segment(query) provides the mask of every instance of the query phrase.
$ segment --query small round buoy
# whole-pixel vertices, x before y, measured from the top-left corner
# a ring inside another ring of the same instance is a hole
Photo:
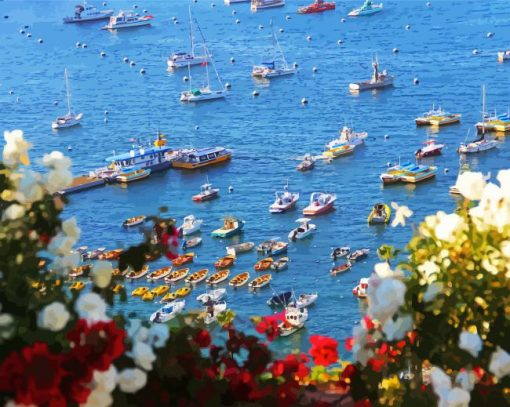
[[[341,39],[340,38],[337,42],[338,45],[340,45],[344,43],[345,42]]]
[[[312,70],[315,74],[316,73],[318,72],[318,68],[317,67],[313,67]]]
[[[488,32],[486,36],[488,37],[486,38],[490,38],[494,37],[494,33],[492,32]]]
[[[4,15],[4,19],[8,19],[10,17],[8,15]]]
[[[144,75],[146,72],[147,71],[143,68],[140,69],[140,74]]]
[[[12,95],[14,94],[14,91],[13,90],[9,90],[9,94]]]
[[[311,41],[312,39],[312,37],[310,36],[308,36],[306,37],[307,41]]]
[[[252,96],[256,97],[259,96],[259,92],[256,90],[255,90],[252,92]]]
[[[18,32],[20,32],[20,34],[25,34],[25,30],[22,29]]]
[[[138,5],[134,4],[133,7],[135,9],[139,8],[138,7]]]
[[[81,47],[81,43],[80,42],[76,42],[75,46],[78,48]]]
[[[449,169],[447,168],[445,168],[444,171],[445,174],[449,172]]]
[[[108,109],[107,111],[106,109],[104,112],[104,115],[108,115],[109,113]]]
[[[70,145],[68,145],[67,149],[68,151],[72,151],[72,146]]]
[[[347,22],[346,21],[346,19],[345,18],[341,18],[340,22],[343,23]]]
[[[258,28],[260,30],[262,30],[264,28],[263,25],[259,25]]]
[[[280,28],[279,31],[280,33],[284,33],[284,29],[282,28]]]
[[[108,118],[105,117],[103,121],[105,122],[103,123],[107,123],[108,122]]]
[[[83,45],[82,43],[82,48],[88,48],[88,46],[85,42]]]
[[[194,3],[197,3],[199,1],[197,0],[193,0]]]
[[[229,193],[232,193],[234,191],[234,187],[230,185],[228,188]]]
[[[182,78],[183,82],[188,82],[189,81],[189,77],[187,76],[185,76]]]
[[[21,99],[19,96],[18,97],[17,95],[16,102],[19,103]]]
[[[53,104],[54,106],[58,106],[59,102],[58,101],[54,101]]]
[[[200,127],[197,125],[195,125],[195,130],[199,130]]]
[[[124,57],[123,60],[123,62],[128,63],[129,62],[129,58],[128,57]]]
[[[387,167],[391,167],[392,165],[392,164],[389,160],[386,164]]]
[[[103,6],[107,6],[107,2],[103,2],[102,4]]]
[[[36,41],[41,44],[42,42],[43,44],[43,39],[41,38],[40,38]]]
[[[235,62],[235,58],[233,57],[231,57],[230,60],[231,63],[234,63]]]
[[[297,68],[299,66],[297,62],[294,62],[293,65],[294,68]]]
[[[214,8],[216,6],[215,3],[211,3],[211,7]]]
[[[236,10],[232,10],[232,15],[236,15],[237,13],[237,11]]]
[[[285,16],[286,20],[290,20],[291,18],[291,16],[287,15],[286,14],[286,18]]]
[[[178,18],[174,16],[173,15],[171,19],[174,21],[178,20],[176,19]]]
[[[474,55],[478,55],[479,53],[478,49],[473,49],[472,54]]]
[[[148,11],[149,10],[145,9],[144,8],[143,13],[147,13]]]
[[[308,99],[306,98],[302,98],[301,100],[301,104],[306,105],[308,104]]]
[[[405,27],[406,30],[410,30],[411,29],[411,25],[407,24]]]
[[[417,77],[413,79],[413,84],[415,85],[419,84],[419,80]]]
[[[22,28],[27,29],[29,28],[29,25],[26,25]]]
[[[225,87],[226,89],[230,89],[231,88],[231,84],[227,82],[225,85]]]
[[[29,38],[33,37],[32,36],[32,34],[31,33],[27,33],[26,37],[27,36]]]
[[[236,19],[235,23],[238,24],[240,24],[240,20],[238,19]]]
[[[134,66],[137,64],[133,61],[131,61],[130,64],[130,66]]]
[[[385,138],[386,140],[390,138],[391,137],[387,134],[385,134],[384,136],[384,140]]]
[[[105,57],[106,56],[106,52],[102,51],[100,54],[101,57]]]
[[[393,48],[392,52],[395,54],[399,53],[399,49],[397,48]]]
[[[179,23],[178,19],[177,21],[176,19],[174,22],[174,25],[178,25]]]
[[[431,5],[431,2],[427,2],[426,5],[427,7],[431,7],[432,3]]]

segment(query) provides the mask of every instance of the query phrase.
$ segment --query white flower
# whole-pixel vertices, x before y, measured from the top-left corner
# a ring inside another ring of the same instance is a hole
[[[3,212],[2,219],[5,220],[15,220],[21,218],[25,215],[26,211],[24,207],[22,205],[16,204],[12,204]]]
[[[26,169],[18,173],[12,174],[11,179],[16,186],[16,190],[14,194],[15,199],[21,203],[32,203],[42,199],[44,195],[44,191],[40,183],[41,179],[41,175],[31,170]]]
[[[392,317],[386,320],[383,326],[383,331],[389,341],[399,340],[403,338],[407,332],[408,332],[412,329],[413,323],[412,317],[408,315],[403,316],[398,316],[395,321]]]
[[[510,259],[510,241],[506,240],[501,243],[501,253],[504,254],[502,255],[508,259],[509,257]]]
[[[497,179],[499,181],[502,192],[508,197],[510,196],[510,169],[506,169],[508,170],[501,170],[498,172]]]
[[[360,324],[353,328],[353,338],[354,344],[352,348],[352,352],[356,361],[360,363],[364,366],[366,366],[368,359],[373,356],[373,351],[367,347],[367,330],[364,324]]]
[[[66,275],[71,270],[79,265],[81,257],[79,253],[73,253],[66,255],[61,255],[55,258],[51,263],[50,268],[55,271],[62,275]]]
[[[66,255],[70,253],[75,243],[75,240],[69,237],[60,231],[58,234],[53,237],[48,246],[48,251],[56,255]]]
[[[3,151],[3,163],[9,166],[13,166],[21,163],[28,166],[30,162],[28,155],[28,151],[32,145],[23,139],[23,132],[20,130],[13,130],[12,132],[4,131],[4,138],[6,142]]]
[[[81,232],[80,228],[77,226],[77,222],[75,217],[72,217],[62,222],[62,229],[65,234],[76,241],[79,239]]]
[[[395,212],[394,219],[392,222],[392,227],[395,227],[399,225],[405,226],[406,224],[406,218],[408,218],[412,216],[414,211],[410,210],[407,206],[399,206],[397,203],[393,202],[391,204],[392,208],[394,208]]]
[[[113,402],[111,395],[111,393],[117,385],[117,371],[114,365],[110,365],[109,369],[105,371],[99,371],[95,370],[93,374],[93,379],[90,385],[92,391],[89,396],[86,403],[81,406],[83,407],[105,407],[110,406]]]
[[[49,330],[55,332],[62,330],[67,324],[70,318],[70,314],[62,303],[58,302],[54,302],[44,307],[39,313],[38,316],[38,327]]]
[[[510,375],[510,354],[498,346],[496,351],[492,353],[491,358],[489,365],[489,370],[499,379],[504,377]]]
[[[82,407],[110,407],[113,403],[113,399],[110,392],[105,391],[100,389],[93,389],[89,395],[85,404],[79,405]]]
[[[418,271],[422,272],[426,278],[427,282],[432,282],[436,280],[437,279],[437,275],[440,271],[440,268],[435,262],[428,260],[422,264],[421,263],[418,267]]]
[[[14,319],[11,314],[3,313],[1,314],[0,315],[0,338],[4,339],[8,339],[12,337],[14,333],[14,324],[13,326]]]
[[[382,323],[388,318],[394,315],[395,313],[404,302],[404,297],[406,290],[406,286],[402,281],[392,278],[380,279],[372,277],[369,281],[368,293],[369,307],[369,314]]]
[[[470,394],[466,390],[456,387],[448,391],[446,398],[443,405],[447,407],[468,407],[470,400]]]
[[[90,322],[109,321],[109,319],[106,315],[106,305],[102,298],[98,294],[94,293],[81,294],[75,304],[75,309],[79,316],[85,319]]]
[[[458,373],[455,379],[455,382],[460,385],[463,389],[469,392],[473,389],[475,384],[476,378],[475,374],[470,370],[465,370],[463,371]]]
[[[153,324],[149,330],[148,337],[148,343],[152,345],[156,349],[164,347],[170,335],[169,329],[167,325],[163,324]]]
[[[72,174],[69,170],[63,169],[59,169],[57,170],[53,170],[49,172],[46,176],[46,187],[49,193],[53,194],[62,190],[71,185],[73,179]]]
[[[464,350],[472,355],[472,356],[477,357],[479,353],[483,346],[483,343],[481,339],[478,334],[472,333],[464,331],[460,335],[458,344],[459,348]]]
[[[439,222],[435,229],[436,237],[441,240],[452,243],[455,242],[457,233],[460,231],[465,229],[466,225],[463,218],[455,213],[449,214],[447,215],[442,212],[438,213],[439,218]]]
[[[117,383],[119,386],[120,390],[126,393],[135,393],[146,385],[147,381],[147,374],[140,369],[136,368],[132,369],[131,368],[125,369],[117,376]]]
[[[42,161],[44,166],[51,169],[64,170],[68,170],[71,166],[71,160],[67,157],[63,155],[60,151],[54,151],[49,154],[44,154]]]
[[[481,172],[470,172],[468,171],[461,174],[457,179],[456,186],[459,192],[466,198],[470,200],[480,200],[482,196],[484,188],[486,184],[485,178]]]
[[[439,396],[438,391],[446,389],[450,389],[452,384],[451,379],[440,367],[433,366],[431,370],[430,377],[434,391]]]
[[[429,302],[433,300],[438,294],[442,292],[444,287],[443,283],[435,282],[431,282],[433,283],[429,284],[423,296],[423,299],[425,302]]]
[[[137,365],[143,368],[144,370],[149,371],[152,369],[152,363],[156,360],[156,356],[153,352],[152,347],[143,342],[138,341],[134,345],[132,351],[132,355],[133,359]]]
[[[375,274],[380,278],[384,278],[393,277],[394,274],[390,267],[390,265],[386,262],[383,262],[375,264],[374,269]]]
[[[105,261],[98,261],[94,263],[92,270],[92,274],[95,285],[100,288],[106,288],[110,283],[112,275],[113,270],[112,263]]]

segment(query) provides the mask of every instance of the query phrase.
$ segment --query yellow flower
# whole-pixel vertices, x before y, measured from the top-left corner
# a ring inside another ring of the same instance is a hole
[[[379,386],[380,388],[386,390],[399,389],[400,387],[400,382],[399,378],[395,375],[394,375],[384,379],[381,382]]]

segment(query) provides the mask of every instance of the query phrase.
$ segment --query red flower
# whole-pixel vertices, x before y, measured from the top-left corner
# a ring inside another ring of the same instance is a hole
[[[0,392],[8,393],[12,393],[16,402],[20,404],[28,404],[43,405],[52,402],[52,405],[59,406],[65,405],[60,389],[61,380],[65,372],[60,367],[61,357],[50,352],[46,343],[36,343],[31,346],[22,349],[21,354],[14,352],[7,357],[0,366]]]
[[[355,342],[353,337],[350,337],[346,339],[345,343],[345,347],[347,351],[351,352]]]
[[[204,329],[203,329],[195,335],[194,340],[201,348],[204,348],[208,347],[211,343],[211,339],[210,335],[208,331]]]
[[[261,321],[255,326],[255,328],[258,333],[265,334],[267,337],[269,341],[273,341],[279,334],[278,328],[278,324],[276,320],[271,318],[267,318],[263,317]]]
[[[305,378],[309,373],[309,369],[303,362],[303,360],[307,360],[306,356],[302,354],[301,355],[289,354],[282,360],[276,360],[272,365],[270,369],[271,372],[274,377],[284,376],[290,379],[295,380],[301,380]]]
[[[368,331],[369,331],[375,328],[375,325],[372,320],[369,316],[365,315],[363,318],[364,323],[367,330]]]
[[[310,340],[312,347],[309,352],[313,359],[315,364],[319,365],[328,366],[331,364],[336,363],[338,359],[338,349],[337,351],[338,342],[332,338],[316,335],[310,336]]]
[[[364,398],[364,399],[356,401],[354,404],[354,407],[371,407],[371,403],[369,399],[368,398]]]
[[[367,363],[369,363],[368,364],[374,372],[380,372],[382,368],[386,363],[385,360],[381,359],[370,358]]]

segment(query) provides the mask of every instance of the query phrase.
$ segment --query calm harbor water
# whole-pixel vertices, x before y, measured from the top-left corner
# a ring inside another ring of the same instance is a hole
[[[98,30],[103,23],[62,25],[62,17],[74,13],[74,1],[0,1],[0,122],[2,129],[21,128],[34,147],[32,157],[69,147],[75,175],[103,165],[110,153],[128,151],[133,137],[150,141],[159,127],[173,147],[220,145],[234,149],[231,163],[193,172],[172,170],[152,175],[148,180],[124,188],[113,185],[73,195],[65,216],[76,216],[82,229],[81,246],[117,248],[140,242],[141,234],[121,228],[123,219],[140,214],[152,214],[165,204],[178,219],[192,213],[204,220],[203,241],[192,269],[212,267],[215,260],[225,254],[224,246],[241,241],[259,242],[276,236],[285,239],[314,190],[338,194],[336,212],[316,218],[318,233],[310,240],[289,245],[290,269],[273,276],[274,291],[294,289],[297,293],[318,291],[320,295],[304,331],[274,344],[283,350],[302,346],[310,333],[325,334],[344,340],[360,318],[360,305],[350,292],[360,277],[368,276],[377,260],[375,249],[385,242],[402,248],[411,236],[412,228],[367,227],[366,219],[373,203],[394,201],[409,206],[415,213],[411,221],[416,224],[427,214],[440,210],[452,211],[457,203],[447,192],[456,179],[459,159],[456,149],[481,115],[481,86],[487,85],[487,108],[505,112],[510,104],[507,86],[510,66],[496,62],[496,51],[507,48],[509,19],[506,1],[433,1],[429,8],[424,1],[385,1],[383,13],[370,18],[339,20],[360,2],[338,2],[336,11],[317,15],[296,15],[295,9],[308,1],[288,0],[286,7],[251,14],[248,3],[227,7],[219,1],[200,0],[191,7],[202,28],[223,80],[233,85],[226,100],[198,105],[182,105],[178,94],[190,86],[182,81],[188,70],[166,71],[166,58],[171,52],[188,49],[187,1],[135,1],[139,12],[146,9],[155,16],[153,26],[114,33]],[[441,156],[424,161],[439,166],[437,179],[426,183],[383,188],[378,177],[387,163],[410,159],[428,135],[447,145]],[[344,122],[369,133],[368,143],[353,154],[329,164],[319,163],[312,172],[301,174],[295,170],[297,155],[322,152],[323,145],[335,137]],[[289,63],[299,63],[298,75],[266,82],[253,80],[250,67],[272,53],[269,26],[271,20]],[[271,294],[271,288],[253,295],[246,288],[228,292],[228,305],[238,314],[238,326],[249,328],[249,316],[271,313],[265,302]],[[353,95],[348,92],[348,82],[370,78],[370,60],[376,54],[381,66],[396,77],[394,89]],[[331,246],[370,247],[371,255],[343,276],[329,277]],[[57,133],[51,130],[51,120],[65,112],[63,68],[69,68],[74,109],[85,114],[82,126]],[[462,123],[433,132],[430,128],[416,128],[413,119],[434,104],[462,114]],[[467,158],[471,168],[494,174],[509,166],[510,147],[503,137],[497,149]],[[296,210],[281,216],[267,213],[275,191],[289,180],[290,190],[302,194]],[[209,237],[227,213],[247,221],[241,238],[222,240]],[[190,200],[207,178],[221,189],[221,199],[198,205]],[[116,308],[146,317],[158,306],[132,298]],[[252,270],[257,257],[255,252],[240,256],[232,273]],[[110,1],[107,6],[116,10],[133,8],[133,1]],[[189,307],[196,307],[194,298],[205,289],[201,285],[188,298]],[[191,72],[196,81],[203,77],[203,68],[197,67]],[[31,38],[18,32],[27,24]],[[134,68],[123,62],[124,56],[136,62]],[[304,96],[310,101],[306,107],[299,103]],[[76,42],[86,43],[88,48],[76,48]],[[152,269],[165,264],[163,260],[152,264]],[[142,282],[127,284],[129,291]],[[258,98],[251,96],[254,90],[261,92]]]

